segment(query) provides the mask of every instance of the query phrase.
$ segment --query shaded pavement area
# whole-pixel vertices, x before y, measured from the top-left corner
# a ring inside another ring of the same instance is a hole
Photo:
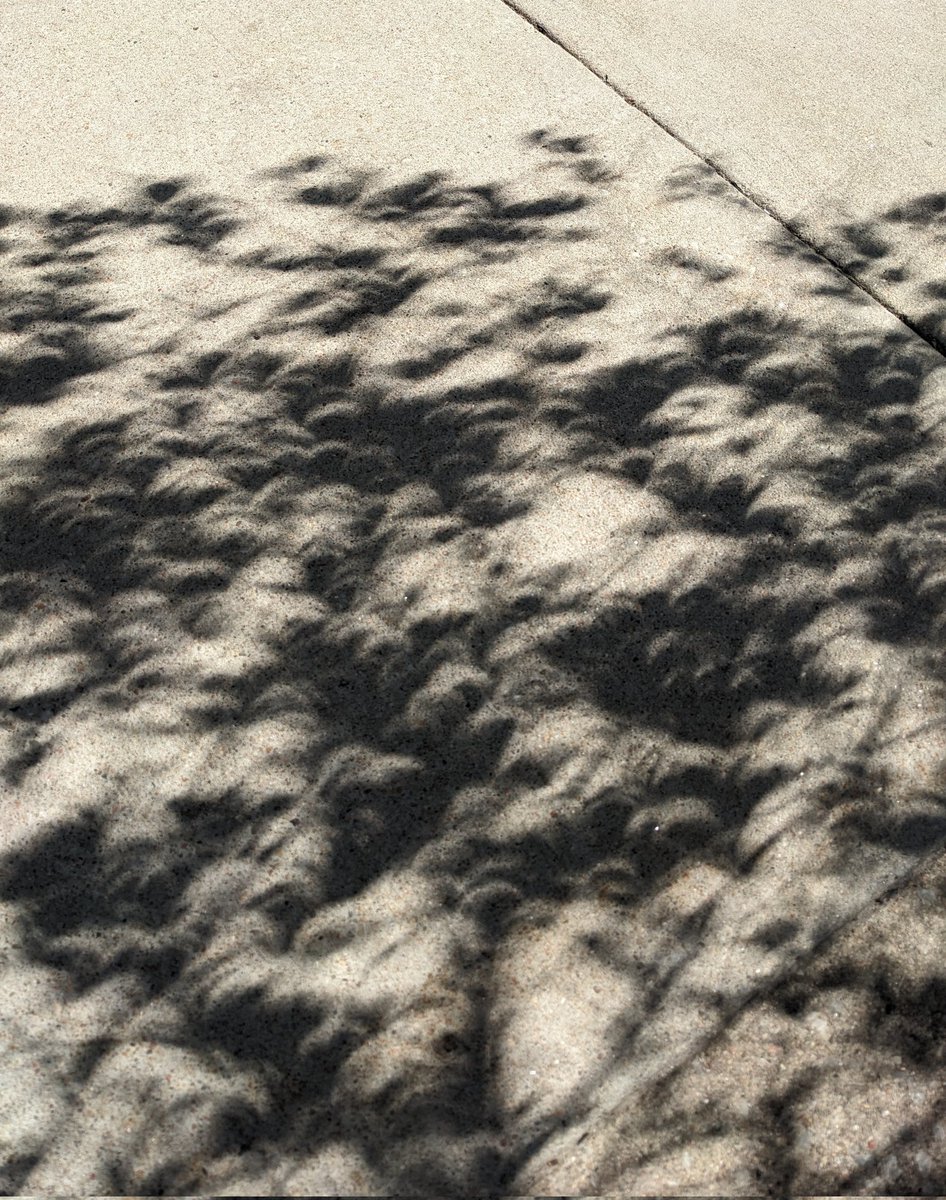
[[[31,1194],[460,1194],[945,1190],[946,1147],[942,1060],[946,709],[945,371],[941,355],[509,11],[482,0],[450,49],[472,100],[421,168],[378,132],[370,157],[325,115],[314,83],[308,143],[233,184],[236,167],[146,174],[102,198],[7,203],[0,228],[0,691],[3,1190]],[[389,4],[385,26],[423,22],[433,57],[451,24],[434,5]],[[338,53],[362,58],[378,11],[353,3]],[[535,63],[536,85],[516,107],[502,62],[520,55]],[[365,112],[402,94],[366,71]],[[391,41],[382,50],[422,74],[415,45]],[[465,165],[444,148],[451,137],[474,143]],[[925,236],[943,240],[942,214],[931,213]]]

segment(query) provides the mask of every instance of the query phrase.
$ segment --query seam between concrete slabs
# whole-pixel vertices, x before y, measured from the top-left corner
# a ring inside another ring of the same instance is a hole
[[[737,179],[716,161],[683,136],[646,106],[609,79],[608,75],[593,63],[572,44],[532,16],[520,0],[500,0],[501,3],[544,37],[570,56],[631,107],[646,117],[708,167],[721,179],[751,203],[769,216],[798,241],[871,299],[892,315],[923,342],[942,357],[946,358],[946,343],[930,333],[924,331],[900,311],[878,295],[870,285],[850,272],[832,255],[827,247],[812,240],[789,219],[784,217],[748,184]]]
[[[852,274],[822,246],[814,242],[791,222],[782,216],[761,196],[729,174],[724,168],[681,135],[654,113],[610,80],[605,72],[596,66],[572,45],[530,14],[518,0],[499,0],[503,4],[538,33],[570,56],[631,107],[638,111],[708,167],[721,179],[757,208],[761,210],[824,262],[893,316],[934,352],[946,359],[946,343],[921,330],[907,317],[875,293],[869,285]],[[859,921],[872,905],[910,885],[917,875],[946,850],[946,844],[941,843],[919,858],[904,872],[882,886],[858,908],[784,965],[783,969],[742,998],[727,1014],[731,1021],[752,1004],[768,996],[791,975],[817,956],[833,938]],[[604,1111],[582,1129],[574,1129],[574,1144],[579,1144],[621,1110],[627,1097],[622,1097],[605,1104]],[[698,1044],[703,1051],[722,1035],[717,1029]]]

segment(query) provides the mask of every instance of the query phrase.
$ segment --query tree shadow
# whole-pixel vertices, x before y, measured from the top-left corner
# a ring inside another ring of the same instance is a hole
[[[901,200],[878,214],[864,218],[840,220],[816,233],[802,221],[772,235],[772,246],[777,255],[819,267],[824,255],[849,277],[883,301],[941,354],[946,344],[946,282],[939,267],[946,234],[946,192],[932,192]],[[667,195],[671,202],[688,202],[698,195],[710,196],[729,206],[749,203],[705,163],[678,168],[668,180]],[[827,273],[816,293],[861,306],[867,298],[855,288],[851,288],[836,272]]]
[[[886,863],[913,860],[946,838],[940,759],[928,752],[922,780],[889,747],[942,714],[942,436],[934,353],[892,325],[827,324],[745,303],[738,273],[668,245],[657,257],[719,296],[721,316],[670,321],[649,341],[625,328],[620,362],[601,358],[594,332],[620,299],[612,279],[581,266],[618,175],[585,137],[532,132],[521,184],[465,185],[444,172],[393,181],[314,154],[269,173],[265,212],[180,179],[154,180],[111,208],[6,214],[0,369],[6,453],[0,561],[2,735],[11,840],[0,877],[8,943],[25,999],[12,1018],[43,1104],[15,1118],[3,1186],[184,1194],[249,1188],[461,1194],[521,1188],[557,1167],[562,1145],[649,1079],[671,1083],[709,1037],[722,1037],[753,995],[825,939]],[[760,1098],[752,1120],[771,1131],[819,1085],[812,1074]],[[650,1114],[666,1147],[703,1136],[663,1098]],[[770,1140],[765,1179],[795,1179]],[[915,981],[914,1010],[937,1003],[936,980]],[[794,287],[818,295],[823,275],[800,273]],[[666,187],[674,204],[693,200],[678,178]]]

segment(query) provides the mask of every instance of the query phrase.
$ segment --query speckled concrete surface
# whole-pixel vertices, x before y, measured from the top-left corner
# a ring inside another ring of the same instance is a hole
[[[946,1101],[942,1081],[944,994],[941,968],[946,857],[938,855],[913,878],[883,894],[797,973],[791,973],[765,998],[747,1007],[678,1072],[658,1083],[651,1094],[636,1098],[580,1148],[605,1194],[758,1194],[761,1190],[813,1196],[841,1183],[845,1194],[890,1195],[940,1195],[946,1172]]]
[[[881,299],[946,346],[946,237],[946,104],[946,37],[939,0],[849,0],[844,4],[807,0],[788,5],[776,0],[513,0],[515,5],[701,155],[868,286]]]
[[[0,368],[0,727],[4,1189],[21,1194],[435,1194],[714,1190],[725,1152],[727,1190],[868,1187],[891,1154],[936,1183],[937,1090],[916,1075],[928,1162],[891,1150],[914,1110],[876,1128],[877,1163],[800,1127],[828,1102],[831,1069],[802,1055],[811,1038],[885,1057],[864,992],[844,1008],[824,953],[869,958],[913,918],[883,920],[873,905],[944,842],[943,543],[939,498],[946,454],[943,359],[829,267],[793,253],[791,236],[501,4],[478,0],[455,12],[417,0],[385,5],[168,5],[34,5],[15,22],[19,112],[52,108],[57,121],[21,126],[3,209]],[[890,961],[891,995],[937,996],[934,920],[930,945]],[[769,1052],[792,1035],[808,1091],[786,1097]],[[708,1123],[696,1080],[731,1063],[728,1098]],[[942,892],[922,884],[931,913]]]

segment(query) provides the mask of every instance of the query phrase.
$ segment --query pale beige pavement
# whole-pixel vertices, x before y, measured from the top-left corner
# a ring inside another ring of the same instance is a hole
[[[100,3],[10,5],[2,15],[4,156],[0,365],[0,648],[3,1189],[18,1194],[506,1194],[944,1191],[940,1022],[944,735],[944,358],[688,150],[499,0],[163,5]]]
[[[806,0],[786,5],[778,0],[514,0],[517,7],[726,175],[841,264],[885,302],[943,345],[946,335],[946,26],[940,0],[846,0],[843,4]]]

